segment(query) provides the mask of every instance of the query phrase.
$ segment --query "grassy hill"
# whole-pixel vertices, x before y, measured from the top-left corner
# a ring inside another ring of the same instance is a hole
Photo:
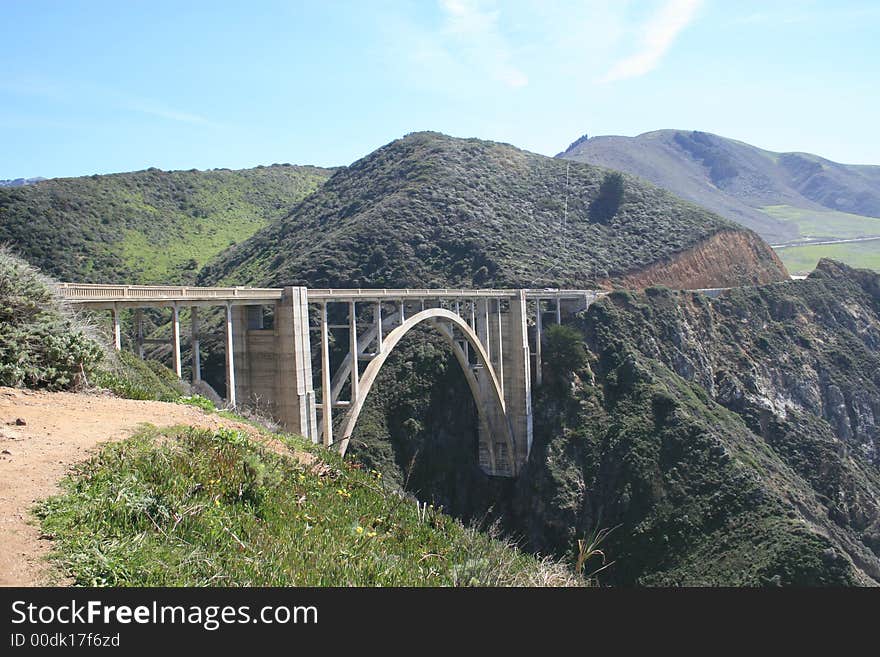
[[[25,186],[0,188],[0,243],[7,243],[19,254],[54,278],[89,282],[166,283],[192,281],[202,266],[211,258],[238,241],[243,241],[319,187],[332,171],[323,168],[275,165],[244,170],[180,171],[167,172],[155,169],[130,173],[46,180]]]
[[[625,278],[628,274],[677,259],[717,235],[748,232],[712,213],[694,206],[632,176],[621,176],[599,167],[553,159],[494,142],[454,138],[436,133],[414,133],[387,145],[334,174],[321,189],[295,208],[288,216],[226,252],[205,270],[201,281],[267,285],[306,284],[316,287],[372,287],[491,286],[502,287],[587,286]],[[775,280],[786,275],[768,247],[749,234],[755,248],[740,254],[738,266],[716,273],[742,283]],[[689,281],[667,280],[672,285]]]
[[[659,130],[634,137],[602,136],[576,141],[558,157],[610,167],[644,178],[682,197],[752,229],[774,244],[880,235],[880,167],[841,164],[808,153],[778,153],[760,149],[745,143],[706,133],[675,130]],[[794,259],[794,252],[780,250],[780,255],[793,272],[803,270],[803,256]],[[858,247],[842,247],[834,253],[855,264],[869,263],[855,254],[850,258],[846,249]],[[816,257],[807,269],[811,268],[826,251],[815,246],[811,252]],[[876,247],[876,257],[880,258],[879,243]]]

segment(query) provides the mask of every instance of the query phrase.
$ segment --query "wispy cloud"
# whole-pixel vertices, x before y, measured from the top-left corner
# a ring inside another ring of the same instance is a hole
[[[178,122],[201,125],[213,125],[210,120],[200,115],[176,110],[161,105],[151,101],[133,100],[127,100],[122,103],[123,108],[163,119]]]
[[[615,63],[601,81],[609,82],[642,76],[654,70],[680,34],[695,18],[703,0],[667,0],[659,9],[641,28],[640,49],[633,54]]]
[[[217,125],[212,121],[202,115],[170,107],[156,100],[130,96],[96,84],[82,83],[76,85],[39,78],[0,81],[0,94],[9,94],[22,97],[37,98],[51,103],[75,107],[88,108],[99,106],[103,109],[111,108],[124,111],[141,113],[164,120],[207,126]]]
[[[445,16],[444,32],[448,37],[457,41],[474,65],[481,67],[494,79],[512,88],[523,87],[528,84],[528,78],[525,73],[512,63],[512,51],[498,26],[500,11],[486,8],[476,0],[440,0],[440,6]]]

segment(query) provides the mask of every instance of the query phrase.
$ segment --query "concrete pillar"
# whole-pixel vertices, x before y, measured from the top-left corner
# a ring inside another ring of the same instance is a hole
[[[140,307],[135,310],[135,343],[137,356],[142,359],[144,358],[144,340],[143,317],[143,311]]]
[[[112,310],[112,316],[114,336],[114,348],[117,352],[121,350],[121,334],[119,314],[119,310],[114,303]]]
[[[182,377],[182,364],[181,357],[180,334],[180,326],[179,309],[176,303],[172,307],[172,334],[171,339],[173,362],[173,368],[178,378]]]
[[[516,453],[515,457],[516,475],[525,464],[532,445],[533,427],[531,392],[530,352],[528,337],[526,290],[519,290],[516,295],[510,302],[509,312],[502,316],[505,361],[504,370],[504,395],[507,415],[514,437]]]
[[[382,325],[382,311],[381,302],[377,302],[374,307],[374,319],[376,334],[376,347],[375,352],[377,355],[382,353],[383,334]]]
[[[535,381],[536,385],[541,385],[542,381],[542,328],[543,318],[542,301],[540,298],[536,300],[536,334],[535,357]]]
[[[405,301],[401,300],[399,303],[399,324],[402,325],[405,321],[406,317],[405,316]]]
[[[253,400],[251,380],[251,373],[253,365],[248,346],[248,313],[247,306],[237,304],[230,305],[231,327],[231,347],[230,352],[233,356],[235,390],[234,394],[237,405],[245,405]]]
[[[282,300],[275,306],[274,349],[276,357],[274,363],[275,399],[271,400],[276,417],[286,430],[300,435],[315,443],[318,438],[314,390],[313,386],[307,291],[304,287],[288,287],[283,290]]]
[[[356,303],[352,300],[349,305],[349,349],[351,356],[352,362],[350,370],[350,402],[353,406],[359,399],[359,371],[358,348]],[[404,312],[403,303],[401,300],[400,307],[401,324]]]
[[[191,309],[191,344],[192,360],[193,382],[201,381],[200,346],[200,335],[198,307],[194,306]]]
[[[476,303],[472,298],[469,303],[470,303],[470,325],[472,329],[476,330]]]
[[[233,308],[230,302],[227,302],[225,308],[225,346],[226,368],[227,402],[230,407],[236,408],[236,384],[234,354],[233,317]]]
[[[475,331],[480,341],[487,353],[491,363],[492,355],[490,342],[489,323],[489,305],[488,300],[484,298],[480,298],[477,302],[476,307],[476,324]]]
[[[494,340],[493,354],[495,355],[495,366],[496,374],[500,382],[502,395],[504,394],[504,369],[503,330],[501,304],[501,298],[495,301],[495,318],[493,322],[493,331],[492,335]]]
[[[320,330],[321,338],[321,351],[322,395],[321,399],[323,444],[328,447],[332,442],[332,407],[331,378],[329,352],[329,334],[327,312],[327,302],[321,304]]]
[[[556,321],[557,325],[561,325],[561,300],[560,296],[557,296],[556,301]]]

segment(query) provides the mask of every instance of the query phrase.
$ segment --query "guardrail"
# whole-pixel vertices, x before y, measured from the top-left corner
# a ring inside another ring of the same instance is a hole
[[[219,287],[166,286],[152,285],[148,286],[61,283],[56,287],[63,298],[74,303],[125,301],[188,301],[254,299],[272,300],[281,298],[283,290],[276,288]]]
[[[57,288],[62,297],[70,302],[84,304],[140,302],[232,301],[256,300],[271,301],[281,299],[283,290],[279,288],[173,286],[157,285],[118,285],[75,283],[59,283]],[[519,290],[507,289],[422,288],[388,289],[352,288],[311,289],[307,290],[309,302],[340,301],[355,299],[369,300],[409,298],[416,299],[443,298],[511,298],[518,294]],[[603,292],[595,290],[541,289],[528,289],[525,296],[530,299],[578,298],[602,296]]]

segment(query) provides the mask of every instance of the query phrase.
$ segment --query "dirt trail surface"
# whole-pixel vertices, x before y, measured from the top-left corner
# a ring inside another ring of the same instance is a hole
[[[225,427],[246,431],[255,440],[270,441],[253,426],[204,412],[195,407],[171,403],[129,400],[94,394],[53,393],[13,389],[0,387],[0,586],[31,586],[69,583],[59,579],[45,559],[52,543],[44,537],[30,512],[36,502],[59,492],[58,483],[74,464],[87,459],[92,451],[102,443],[127,437],[144,422],[163,427],[181,424],[210,429]]]

